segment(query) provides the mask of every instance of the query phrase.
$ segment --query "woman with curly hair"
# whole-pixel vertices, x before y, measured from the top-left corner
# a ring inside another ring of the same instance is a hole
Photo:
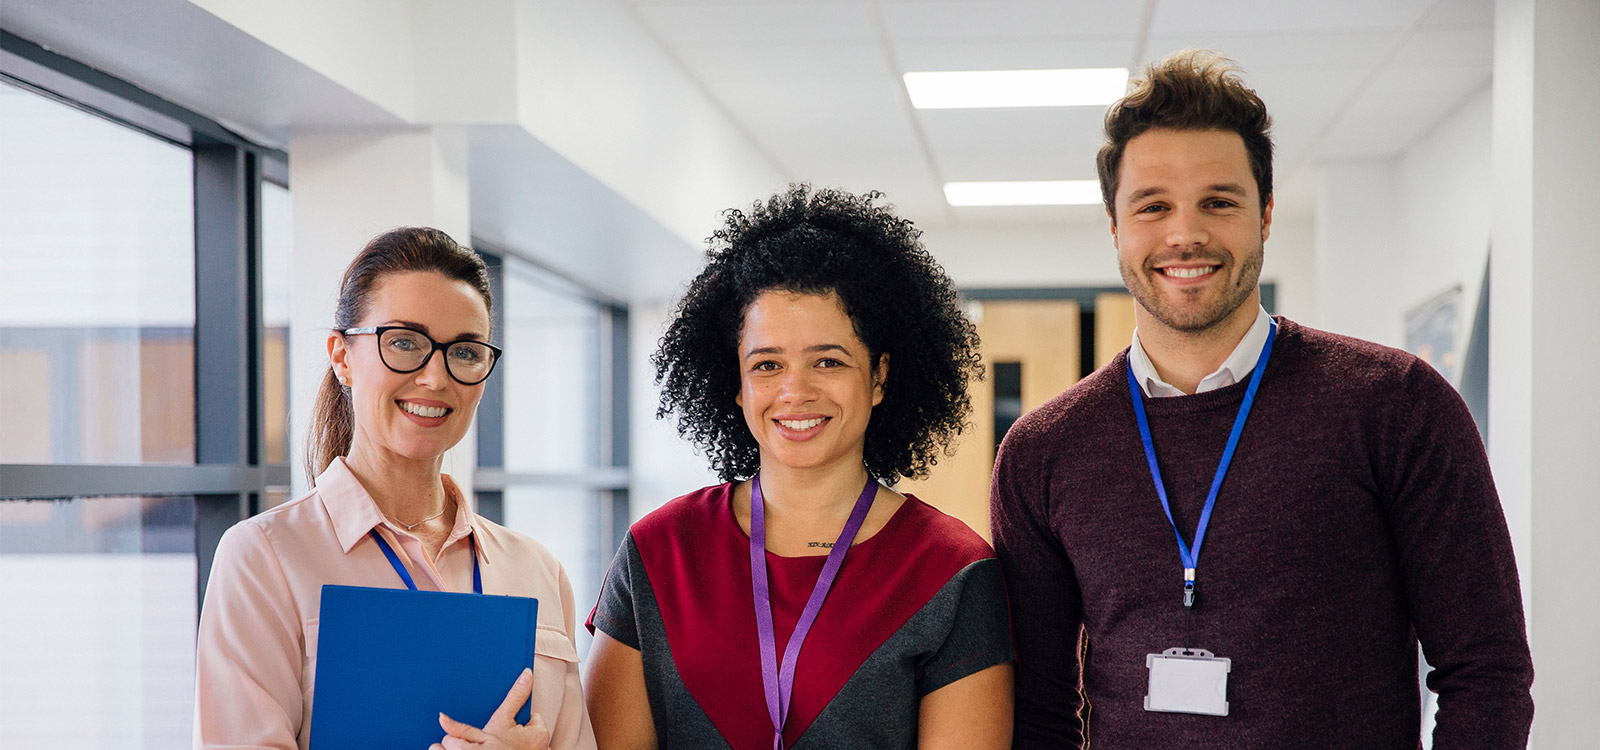
[[[797,185],[746,212],[728,211],[726,226],[712,236],[710,260],[684,296],[653,360],[662,392],[658,417],[676,414],[679,432],[702,448],[725,483],[678,497],[633,525],[613,564],[587,627],[594,633],[587,698],[600,748],[1009,748],[1011,740],[1012,673],[1008,615],[999,566],[989,545],[963,523],[883,484],[924,475],[970,411],[965,386],[982,372],[974,326],[963,316],[953,284],[920,244],[918,230],[883,207],[876,192],[861,196]]]

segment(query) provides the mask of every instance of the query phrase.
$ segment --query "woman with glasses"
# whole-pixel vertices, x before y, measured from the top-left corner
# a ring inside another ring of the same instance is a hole
[[[444,453],[464,437],[501,351],[489,343],[491,298],[486,267],[478,256],[435,228],[400,228],[374,238],[345,272],[327,346],[330,362],[315,405],[305,453],[312,490],[306,495],[234,526],[220,540],[206,591],[198,635],[195,748],[308,748],[315,683],[320,595],[323,584],[461,592],[474,591],[539,599],[535,667],[509,685],[504,705],[484,727],[467,726],[442,715],[438,749],[530,750],[595,747],[579,684],[573,592],[561,565],[541,544],[475,515],[455,482],[441,471]],[[514,714],[532,697],[530,723],[518,725]]]
[[[968,414],[967,382],[981,372],[976,334],[950,281],[921,245],[916,228],[867,196],[800,186],[743,212],[730,210],[726,226],[713,236],[709,262],[684,296],[654,358],[663,414],[676,413],[680,433],[700,445],[726,484],[701,489],[667,503],[632,526],[612,565],[588,625],[594,633],[587,696],[601,749],[725,747],[735,750],[933,748],[1000,750],[1011,745],[1012,677],[1009,625],[1000,567],[988,543],[961,522],[883,483],[923,475]]]

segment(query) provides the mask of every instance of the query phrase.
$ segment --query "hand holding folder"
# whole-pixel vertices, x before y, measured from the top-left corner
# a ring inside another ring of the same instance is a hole
[[[509,705],[516,724],[530,724],[528,700],[533,678],[508,695],[503,691],[533,664],[538,602],[533,598],[327,585],[322,591],[310,744],[312,750],[419,750],[441,742],[444,713],[475,731],[505,717],[496,708]],[[462,736],[463,748],[481,741]],[[523,736],[505,736],[520,743],[502,747],[519,747]]]
[[[481,729],[455,720],[441,713],[440,724],[447,734],[445,741],[451,745],[436,743],[428,750],[452,750],[464,746],[481,750],[548,750],[550,734],[541,716],[534,712],[526,724],[516,722],[516,714],[530,699],[532,687],[532,669],[522,673],[500,706]]]

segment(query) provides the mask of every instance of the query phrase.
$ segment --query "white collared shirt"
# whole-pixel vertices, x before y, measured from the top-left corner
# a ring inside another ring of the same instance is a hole
[[[1196,394],[1218,389],[1237,383],[1255,367],[1272,325],[1272,320],[1264,308],[1258,306],[1258,314],[1253,324],[1233,351],[1218,368],[1200,381],[1195,390]],[[1177,388],[1161,380],[1140,342],[1137,327],[1134,332],[1128,358],[1133,374],[1147,397],[1170,397],[1187,395]]]

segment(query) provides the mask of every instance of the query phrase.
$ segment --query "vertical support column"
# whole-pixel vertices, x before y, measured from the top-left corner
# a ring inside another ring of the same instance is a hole
[[[294,213],[293,298],[291,315],[290,432],[294,453],[291,471],[297,495],[306,489],[304,443],[313,401],[328,365],[325,332],[330,330],[340,279],[347,264],[372,237],[398,226],[433,226],[463,243],[471,242],[466,133],[458,128],[439,127],[397,132],[382,132],[305,134],[292,139],[290,167]],[[468,498],[473,497],[471,482],[476,463],[475,432],[471,430],[446,456],[443,469],[457,481]]]
[[[609,426],[605,430],[605,465],[611,467],[630,467],[630,417],[629,413],[631,372],[629,364],[630,328],[628,309],[620,306],[608,308],[605,324],[606,335],[602,340],[606,365],[603,376],[608,387],[603,391],[602,410]],[[621,544],[631,522],[629,489],[624,488],[602,494],[602,525],[600,545],[602,570],[609,562],[610,556]]]
[[[479,405],[476,424],[477,448],[477,465],[482,468],[504,468],[504,444],[505,440],[504,421],[504,391],[505,375],[502,371],[486,381],[483,395]],[[501,342],[505,341],[505,278],[504,260],[497,256],[484,256],[489,268],[490,285],[494,303],[491,313],[491,327],[493,338]],[[476,493],[478,513],[491,521],[504,524],[504,490],[483,490]]]
[[[257,157],[232,146],[200,144],[194,149],[196,286],[195,330],[196,402],[196,462],[202,464],[259,464],[262,441],[260,390],[259,245],[254,217],[259,215]],[[225,530],[251,513],[258,497],[254,492],[200,495],[196,497],[197,594],[202,602],[216,544]]]
[[[1595,446],[1600,443],[1600,402],[1592,397],[1592,379],[1600,369],[1600,350],[1591,329],[1600,312],[1592,281],[1600,275],[1600,254],[1593,253],[1592,202],[1600,172],[1600,139],[1595,138],[1594,117],[1600,108],[1600,6],[1590,0],[1500,0],[1496,3],[1494,94],[1494,248],[1490,259],[1494,293],[1490,312],[1489,449],[1518,554],[1536,669],[1534,747],[1590,747],[1597,737],[1592,711],[1600,702],[1600,643],[1587,625],[1600,621],[1600,598],[1593,596],[1594,529],[1600,528],[1600,512],[1591,475]]]

